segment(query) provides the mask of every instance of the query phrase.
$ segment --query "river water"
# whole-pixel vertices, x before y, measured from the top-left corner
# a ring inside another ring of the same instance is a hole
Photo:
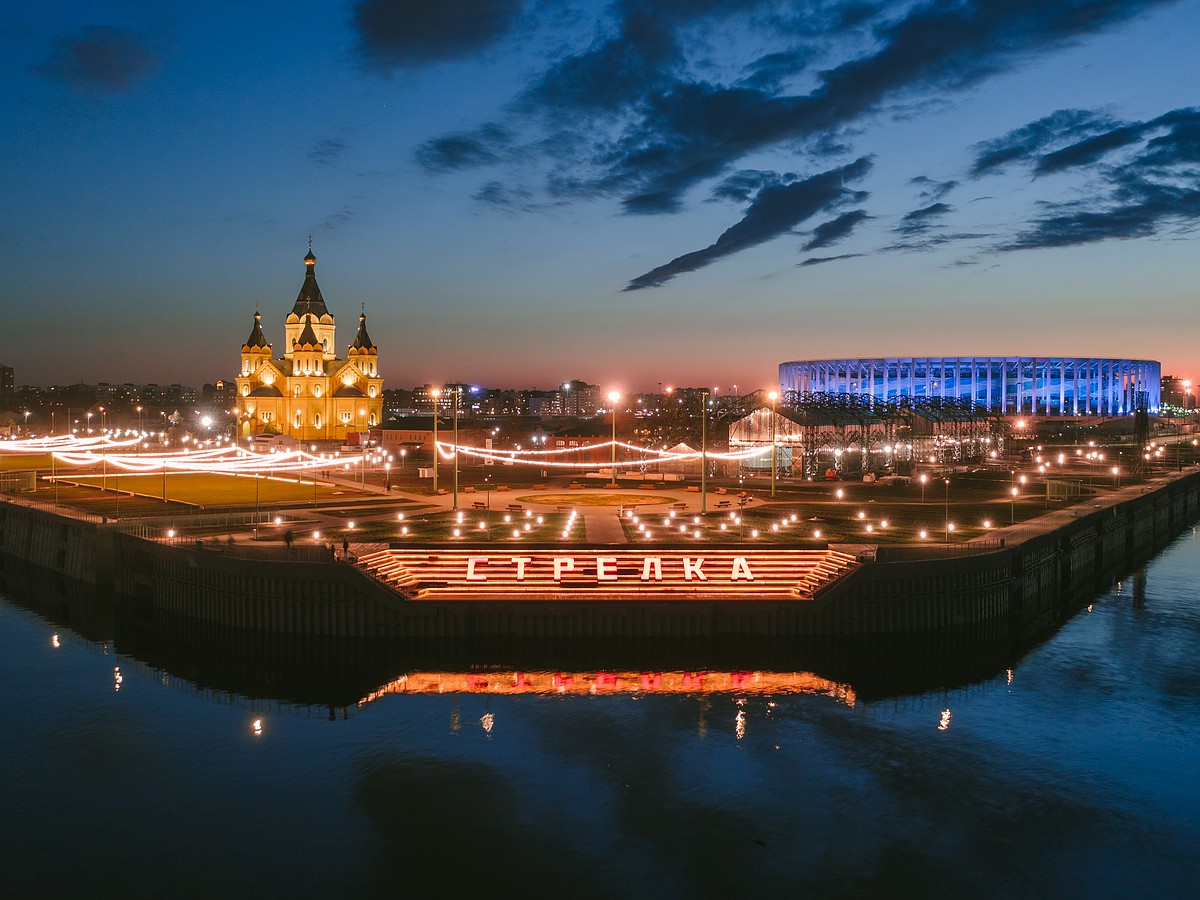
[[[676,648],[655,660],[653,647],[606,664],[602,647],[581,663],[536,670],[499,650],[457,662],[386,649],[288,647],[225,636],[197,639],[188,627],[109,610],[67,585],[10,571],[0,609],[0,896],[232,897],[251,896],[874,897],[1196,897],[1200,874],[1200,541],[1193,529],[1101,594],[1065,606],[1059,621],[1018,639],[933,646],[904,655],[880,647],[772,649],[755,669],[753,655],[704,667]]]

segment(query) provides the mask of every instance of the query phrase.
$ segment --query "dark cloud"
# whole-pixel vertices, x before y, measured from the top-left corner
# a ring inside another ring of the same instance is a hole
[[[464,58],[481,50],[507,33],[522,10],[525,0],[453,0],[449,2],[429,2],[425,0],[365,0],[354,7],[352,25],[357,34],[357,50],[362,59],[372,67],[382,69],[416,67],[444,60]]]
[[[831,209],[840,203],[865,199],[864,193],[847,189],[846,182],[862,179],[872,166],[870,158],[863,157],[850,164],[790,184],[769,186],[762,189],[739,222],[725,231],[713,244],[701,250],[685,254],[630,281],[625,291],[660,286],[678,275],[696,270],[741,250],[758,245],[790,230],[816,213]]]
[[[1117,124],[1110,118],[1091,110],[1064,109],[1013,130],[998,138],[976,145],[976,157],[971,169],[972,178],[1001,171],[1011,164],[1035,159],[1049,147],[1081,141],[1111,130]]]
[[[64,83],[77,90],[116,94],[134,89],[155,74],[161,66],[160,52],[147,38],[131,30],[91,26],[74,35],[55,38],[49,57],[32,71],[45,78]]]
[[[325,138],[316,142],[310,150],[308,155],[311,160],[319,165],[332,165],[342,154],[346,148],[346,144],[341,140],[333,138]]]
[[[531,192],[525,189],[508,187],[497,181],[485,183],[474,195],[474,200],[507,212],[530,211],[535,208],[534,198]]]
[[[1140,142],[1145,129],[1140,125],[1125,125],[1104,132],[1096,136],[1079,141],[1061,149],[1041,156],[1034,167],[1035,174],[1041,175],[1050,174],[1074,167],[1092,164],[1110,152]]]
[[[938,181],[927,176],[918,176],[910,179],[910,183],[919,187],[918,197],[923,200],[934,201],[939,201],[960,184],[957,180]]]
[[[751,197],[767,187],[789,183],[796,180],[796,176],[790,173],[784,174],[760,170],[742,170],[725,178],[712,189],[712,197],[716,200],[723,200],[746,203]]]
[[[953,207],[943,202],[936,202],[925,207],[911,211],[903,216],[895,231],[906,236],[913,236],[925,233],[935,225],[935,220],[944,216],[953,211]]]
[[[1149,180],[1136,172],[1129,172],[1116,179],[1116,185],[1107,197],[1098,199],[1090,208],[1081,204],[1049,206],[1050,212],[1036,220],[1013,239],[997,248],[1003,251],[1068,247],[1115,239],[1119,240],[1152,237],[1170,230],[1192,231],[1200,227],[1200,174],[1193,172],[1188,184],[1165,184]]]
[[[849,236],[852,231],[861,223],[871,218],[864,210],[859,209],[846,212],[829,221],[822,223],[814,229],[812,238],[801,249],[806,252],[829,246]]]
[[[945,246],[970,241],[978,241],[995,236],[989,233],[965,232],[952,232],[936,231],[931,233],[918,231],[912,234],[907,234],[899,241],[881,248],[881,251],[926,252]]]
[[[1079,197],[1068,202],[1041,203],[1039,215],[994,249],[1006,251],[1074,246],[1103,241],[1153,237],[1200,227],[1200,108],[1180,108],[1146,121],[1119,122],[1099,113],[1082,110],[1061,110],[978,147],[974,171],[987,172],[1000,165],[1022,162],[1035,176],[1087,166],[1089,178]]]
[[[570,146],[572,156],[553,155],[550,182],[561,197],[619,196],[627,213],[655,214],[679,211],[686,193],[702,182],[720,177],[743,158],[769,147],[787,145],[800,152],[881,110],[886,103],[966,88],[1035,56],[1123,22],[1168,0],[966,0],[951,4],[927,3],[905,8],[892,4],[833,2],[806,4],[803,12],[784,12],[767,0],[689,2],[670,0],[622,0],[611,5],[596,26],[596,38],[585,50],[565,56],[534,78],[513,115],[536,119],[549,130],[572,135],[589,134],[589,140],[550,139],[556,152]],[[791,41],[791,46],[772,46],[741,70],[741,81],[704,80],[695,76],[702,67],[688,29],[736,13],[749,29],[769,24],[771,41]],[[483,142],[448,168],[490,163],[515,148]],[[849,57],[818,71],[812,69],[814,34],[826,56],[840,50]],[[837,41],[847,33],[869,36],[869,42]],[[848,48],[865,44],[871,49],[854,55]],[[806,91],[787,94],[787,88],[802,84]],[[998,162],[984,159],[981,170]]]
[[[445,172],[491,164],[499,160],[498,150],[509,143],[510,137],[506,130],[494,124],[488,124],[469,132],[463,132],[447,135],[427,142],[417,149],[416,158],[420,165],[432,172]]]
[[[807,258],[797,265],[800,267],[807,267],[832,262],[849,259],[858,258],[866,254],[857,253],[825,257],[811,257]]]

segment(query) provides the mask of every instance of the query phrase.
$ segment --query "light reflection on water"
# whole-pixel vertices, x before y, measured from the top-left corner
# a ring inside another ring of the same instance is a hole
[[[810,670],[586,667],[556,671],[498,666],[483,672],[424,665],[316,700],[324,686],[293,672],[273,695],[269,685],[282,677],[248,653],[244,669],[143,641],[135,657],[99,621],[72,629],[14,605],[0,604],[0,705],[5,765],[0,767],[1,839],[9,864],[0,867],[0,896],[104,894],[191,896],[263,894],[274,896],[527,894],[581,896],[1068,896],[1191,896],[1200,859],[1200,617],[1194,585],[1200,573],[1200,543],[1191,532],[1034,646],[961,677],[894,672],[892,680],[818,654]],[[147,662],[159,652],[171,671]]]

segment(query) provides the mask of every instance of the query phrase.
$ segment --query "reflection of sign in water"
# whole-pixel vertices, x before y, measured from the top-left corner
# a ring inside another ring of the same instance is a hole
[[[838,551],[797,549],[679,550],[557,549],[531,548],[525,552],[496,552],[478,546],[472,549],[396,548],[365,556],[359,561],[377,578],[412,600],[529,599],[657,600],[662,599],[807,600],[856,566],[854,558]]]
[[[390,694],[441,694],[445,693],[518,694],[562,694],[585,695],[653,693],[670,694],[721,693],[743,695],[778,695],[794,693],[824,694],[853,707],[856,702],[856,694],[851,686],[826,679],[810,672],[735,671],[731,672],[693,671],[645,672],[617,671],[585,672],[535,672],[493,671],[489,672],[411,672],[383,685],[360,700],[359,707]]]

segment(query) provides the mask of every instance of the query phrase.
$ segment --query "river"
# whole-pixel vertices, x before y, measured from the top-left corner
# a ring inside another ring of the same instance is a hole
[[[892,654],[887,646],[760,648],[693,659],[685,648],[626,648],[608,660],[605,648],[542,650],[554,667],[534,667],[511,647],[457,660],[391,647],[287,645],[233,636],[195,637],[201,630],[109,606],[62,582],[10,568],[0,604],[0,716],[4,764],[0,768],[0,895],[162,897],[312,896],[815,897],[1195,897],[1200,855],[1200,541],[1194,528],[1101,594],[1066,605],[1059,620],[1014,639],[935,644]]]

